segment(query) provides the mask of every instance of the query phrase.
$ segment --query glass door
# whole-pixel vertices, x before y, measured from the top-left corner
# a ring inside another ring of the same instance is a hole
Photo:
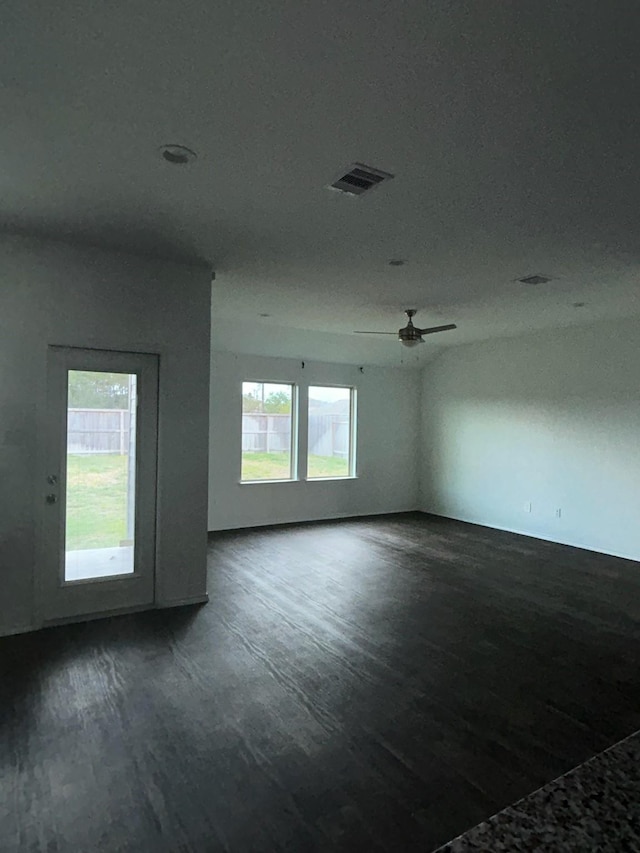
[[[94,614],[153,603],[155,536],[155,495],[157,431],[157,358],[150,355],[54,347],[50,348],[48,401],[50,429],[44,500],[45,511],[42,605],[44,621]]]

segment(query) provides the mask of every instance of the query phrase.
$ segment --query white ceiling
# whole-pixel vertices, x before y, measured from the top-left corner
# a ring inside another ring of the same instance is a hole
[[[235,340],[250,351],[303,353],[305,339],[328,358],[398,363],[402,348],[391,338],[373,339],[351,335],[352,329],[398,329],[404,307],[418,307],[417,325],[457,322],[459,330],[432,337],[421,349],[424,358],[446,344],[639,313],[638,167],[640,156],[640,68],[637,57],[640,17],[636,2],[537,0],[528,4],[502,0],[304,1],[174,0],[4,0],[0,14],[0,216],[5,227],[208,262],[216,271],[212,310],[223,348],[231,339],[224,322],[242,317]],[[324,186],[355,160],[395,173],[395,179],[356,200],[328,191]],[[198,152],[198,161],[186,167],[170,166],[157,155],[162,143],[183,143]],[[552,283],[528,288],[513,281],[531,272],[551,275]],[[387,266],[392,257],[407,260],[403,267]]]

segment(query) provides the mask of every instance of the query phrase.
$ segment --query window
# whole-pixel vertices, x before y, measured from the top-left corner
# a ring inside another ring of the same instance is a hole
[[[266,480],[293,480],[294,463],[295,429],[292,414],[294,407],[294,385],[288,384],[257,382],[242,382],[242,448],[241,481],[246,482]]]
[[[355,423],[354,410],[355,392],[353,388],[344,387],[310,386],[308,394],[308,442],[307,479],[351,477],[355,475],[354,432]]]

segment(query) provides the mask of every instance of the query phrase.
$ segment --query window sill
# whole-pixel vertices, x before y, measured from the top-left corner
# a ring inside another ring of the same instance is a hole
[[[294,483],[301,482],[297,479],[290,478],[286,479],[269,479],[247,480],[242,480],[238,481],[241,486],[253,485],[262,484],[279,484]]]
[[[241,480],[237,483],[242,486],[250,486],[264,484],[286,484],[306,482],[306,483],[325,482],[329,482],[350,481],[358,479],[358,475],[351,475],[347,476],[323,477],[297,479],[293,478],[287,479],[271,479],[249,480]]]
[[[357,480],[359,475],[349,475],[347,476],[323,477],[305,478],[305,482],[315,482],[340,481]]]

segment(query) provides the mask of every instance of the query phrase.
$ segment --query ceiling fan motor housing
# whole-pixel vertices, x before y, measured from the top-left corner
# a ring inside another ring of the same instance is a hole
[[[399,340],[406,346],[412,346],[422,342],[424,342],[420,331],[413,325],[412,318],[416,313],[415,309],[408,309],[404,312],[407,314],[408,320],[407,326],[399,330],[398,335]]]
[[[414,342],[419,343],[423,340],[421,335],[417,329],[411,325],[399,330],[399,340],[403,342]]]

